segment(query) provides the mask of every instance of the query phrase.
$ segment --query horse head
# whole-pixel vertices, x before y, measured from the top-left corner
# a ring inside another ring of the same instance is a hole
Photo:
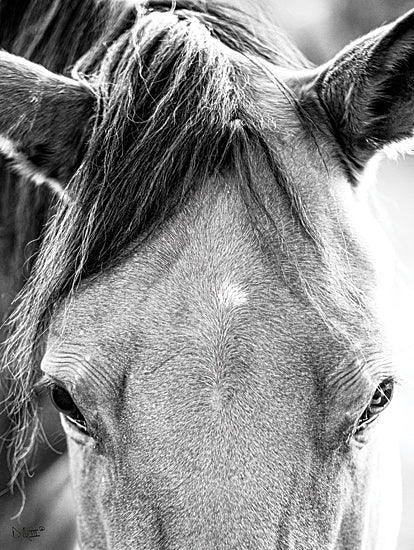
[[[62,197],[45,236],[40,255],[14,316],[17,324],[8,350],[14,374],[15,466],[21,466],[35,422],[35,393],[46,388],[60,413],[68,441],[71,472],[78,509],[81,548],[210,549],[391,549],[398,529],[398,471],[390,412],[383,413],[392,397],[396,375],[380,315],[379,297],[387,283],[375,252],[378,229],[363,208],[359,182],[369,160],[385,146],[410,138],[413,130],[414,12],[356,41],[323,67],[310,67],[280,39],[274,48],[263,45],[247,26],[222,8],[201,8],[186,2],[150,2],[146,7],[113,10],[107,30],[77,64],[71,78],[59,76],[35,64],[1,52],[0,61],[0,149],[17,170],[52,183]]]

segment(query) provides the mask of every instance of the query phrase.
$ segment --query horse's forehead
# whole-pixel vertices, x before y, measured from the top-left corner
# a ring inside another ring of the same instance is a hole
[[[315,245],[293,212],[298,205],[309,215],[316,230],[332,239],[335,253],[335,238],[341,247],[353,238],[337,221],[341,214],[334,203],[341,193],[334,192],[321,159],[315,157],[315,147],[291,107],[284,102],[282,111],[271,114],[275,121],[286,122],[287,115],[291,123],[283,138],[276,124],[268,130],[280,148],[281,177],[286,177],[286,182],[276,181],[261,148],[249,151],[260,204],[248,197],[242,183],[230,174],[206,183],[172,219],[168,220],[152,238],[137,249],[117,267],[83,283],[82,287],[61,310],[54,323],[53,332],[88,355],[98,370],[115,363],[112,373],[140,372],[142,365],[147,365],[148,372],[159,370],[159,366],[182,364],[190,365],[198,380],[200,369],[212,372],[221,386],[224,378],[234,380],[242,365],[252,365],[264,381],[277,372],[280,379],[290,380],[291,387],[297,389],[300,374],[305,387],[315,387],[314,379],[323,377],[336,364],[351,362],[349,342],[333,337],[329,327],[298,286],[310,283],[324,285],[331,277],[327,264],[315,253]],[[356,258],[363,269],[357,267],[355,275],[367,281],[364,258]],[[178,368],[173,377],[182,380],[187,375]],[[364,339],[364,327],[352,327]],[[287,198],[289,184],[293,186],[294,197]],[[338,312],[322,311],[326,319]],[[347,267],[339,263],[332,269],[338,271]]]
[[[186,357],[215,369],[218,364],[254,363],[265,371],[277,361],[280,376],[286,365],[287,371],[298,363],[313,377],[311,365],[321,353],[321,348],[336,361],[342,360],[347,347],[331,337],[329,329],[308,305],[290,289],[287,283],[282,250],[275,245],[271,256],[264,252],[260,236],[254,232],[245,206],[237,194],[225,186],[213,196],[208,193],[184,212],[147,245],[138,250],[116,269],[84,283],[83,288],[59,313],[52,332],[63,334],[63,340],[81,346],[85,353],[103,357],[122,357],[121,369],[132,368],[144,363],[154,368],[175,356],[181,360]],[[323,265],[309,265],[310,271],[323,270]],[[295,234],[296,247],[302,238]]]
[[[199,201],[183,213],[146,246],[139,249],[115,269],[83,284],[83,288],[65,305],[65,318],[69,323],[72,315],[78,325],[81,319],[95,318],[108,323],[109,330],[115,317],[119,327],[133,325],[139,317],[142,321],[140,325],[143,338],[158,324],[168,323],[171,328],[163,333],[178,332],[187,324],[191,329],[197,319],[201,322],[226,314],[236,324],[259,309],[266,309],[279,302],[279,307],[287,301],[289,291],[278,283],[279,270],[277,264],[267,266],[260,246],[239,200],[226,189],[222,189],[213,200]],[[108,312],[108,317],[102,317],[102,312]]]

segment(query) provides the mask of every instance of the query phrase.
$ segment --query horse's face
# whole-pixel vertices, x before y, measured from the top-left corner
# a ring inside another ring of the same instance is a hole
[[[83,288],[56,315],[42,369],[68,390],[87,421],[89,435],[83,434],[66,416],[62,417],[69,444],[75,492],[79,503],[81,532],[85,547],[112,548],[337,548],[359,548],[370,527],[376,526],[369,539],[376,548],[386,548],[395,528],[391,520],[396,504],[389,496],[390,473],[399,471],[384,453],[391,441],[378,437],[377,427],[364,435],[351,435],[378,384],[392,374],[383,358],[383,342],[372,321],[369,332],[364,324],[351,326],[351,319],[342,319],[355,338],[356,347],[335,337],[312,305],[290,290],[281,272],[282,257],[266,256],[232,182],[226,182],[220,190],[211,188],[149,243],[113,271],[83,284]],[[321,283],[328,279],[305,237],[294,231],[291,236],[299,260],[306,263],[304,275]],[[354,242],[346,244],[359,250],[353,258],[353,284],[374,294],[375,284],[368,259]],[[377,500],[385,490],[389,515],[379,525],[375,516],[367,520],[369,499]],[[319,188],[327,176],[321,170],[300,168],[297,173]],[[338,240],[346,221],[331,217],[330,224],[338,227]],[[288,212],[284,212],[280,223],[288,223]],[[323,195],[316,197],[331,210]],[[371,486],[371,479],[383,480]],[[270,177],[266,184],[275,187]]]
[[[109,95],[91,139],[91,150],[79,174],[101,173],[103,180],[76,177],[78,198],[56,218],[37,271],[40,288],[47,288],[48,276],[56,281],[45,291],[48,301],[77,278],[62,279],[68,264],[79,274],[89,266],[86,250],[95,251],[96,265],[108,265],[108,249],[136,224],[128,206],[131,189],[145,188],[139,196],[150,205],[146,213],[162,211],[158,203],[149,201],[152,178],[187,198],[140,244],[130,240],[130,252],[109,269],[96,269],[54,311],[42,366],[68,436],[73,482],[78,505],[83,548],[214,549],[390,549],[396,534],[395,468],[386,417],[378,418],[391,398],[394,375],[375,303],[383,281],[377,276],[356,188],[356,177],[370,157],[383,145],[409,136],[413,129],[412,103],[413,14],[353,45],[330,64],[312,72],[279,71],[265,61],[252,60],[252,54],[237,57],[228,47],[215,54],[218,41],[208,35],[202,43],[199,25],[183,55],[168,57],[175,44],[164,54],[174,75],[169,82],[165,66],[145,81],[144,93],[135,83],[124,91],[122,81],[107,89],[124,100],[125,113]],[[231,130],[224,153],[205,138],[211,127],[199,129],[200,115]],[[119,78],[146,74],[148,63],[136,70],[122,40]],[[201,185],[181,188],[181,181],[164,177],[163,168],[185,175],[203,173]],[[219,170],[202,171],[203,148],[211,148],[215,159],[223,157]],[[180,94],[150,93],[161,76]],[[109,162],[132,150],[140,157],[115,168]],[[154,109],[146,121],[141,103],[132,111],[135,96]],[[176,41],[183,22],[175,19],[167,23]],[[40,310],[43,296],[33,280],[34,307]],[[51,261],[55,239],[68,253]],[[145,51],[157,52],[150,62],[164,59],[152,43]],[[172,149],[157,147],[167,132]],[[88,221],[77,227],[70,215],[83,217]],[[204,99],[194,106],[188,89]],[[249,115],[242,100],[233,108],[239,96],[248,97]],[[395,81],[399,87],[398,101],[391,101]],[[16,139],[14,125],[10,125],[8,140]],[[156,47],[166,47],[165,31]],[[10,157],[16,153],[9,142],[5,144]],[[25,95],[27,109],[32,104],[30,92]],[[120,118],[131,126],[118,128]],[[64,264],[71,254],[77,261]],[[62,99],[65,82],[59,80]],[[108,127],[100,135],[99,123]],[[30,313],[30,293],[25,302]]]

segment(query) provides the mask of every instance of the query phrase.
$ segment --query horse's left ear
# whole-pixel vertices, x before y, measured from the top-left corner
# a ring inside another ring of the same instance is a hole
[[[14,170],[38,183],[46,183],[60,193],[79,165],[85,148],[96,102],[93,92],[85,85],[73,79],[54,74],[43,67],[19,57],[0,51],[0,152]]]
[[[346,156],[356,171],[361,170],[372,155],[385,146],[413,136],[414,132],[414,9],[394,22],[378,29],[356,41],[341,52],[331,61],[319,69],[317,77],[311,85],[328,117],[330,125]]]

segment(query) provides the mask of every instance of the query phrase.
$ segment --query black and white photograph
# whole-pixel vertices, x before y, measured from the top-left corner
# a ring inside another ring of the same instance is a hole
[[[0,0],[0,550],[414,550],[414,0]]]

